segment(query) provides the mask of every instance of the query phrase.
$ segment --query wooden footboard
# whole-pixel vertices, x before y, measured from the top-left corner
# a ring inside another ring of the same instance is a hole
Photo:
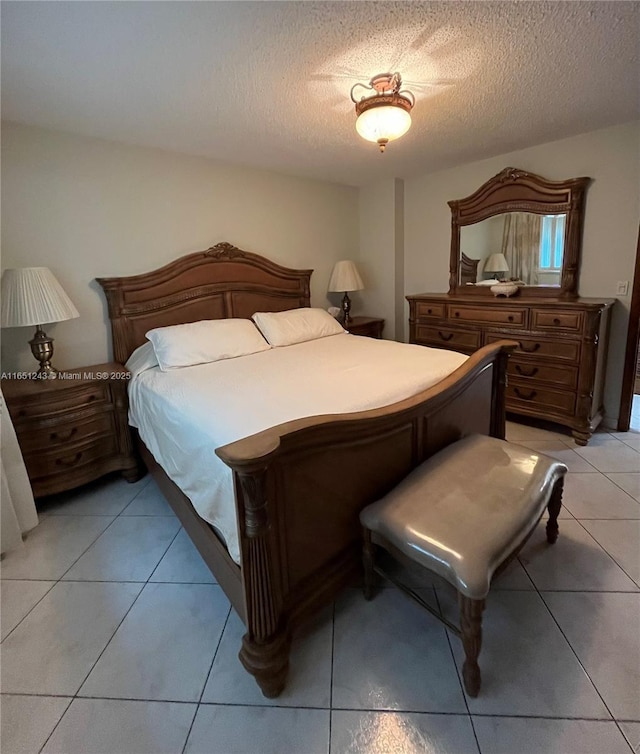
[[[256,679],[266,697],[277,696],[284,687],[288,665],[289,638],[294,627],[331,600],[339,588],[353,580],[360,567],[360,510],[386,493],[421,462],[444,447],[473,432],[504,438],[504,395],[506,362],[516,343],[503,341],[481,349],[446,379],[422,393],[388,407],[351,414],[315,417],[286,423],[217,449],[218,456],[233,469],[240,538],[246,633],[240,655],[243,665]]]

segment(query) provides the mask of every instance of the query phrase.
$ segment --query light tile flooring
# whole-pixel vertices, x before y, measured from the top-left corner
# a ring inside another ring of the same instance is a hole
[[[132,486],[114,478],[66,495],[47,508],[22,549],[11,553],[2,562],[2,753],[119,754],[167,753],[246,754],[393,754],[397,753],[612,754],[640,750],[640,404],[633,413],[637,431],[624,434],[600,432],[585,449],[575,446],[568,435],[510,422],[507,438],[565,460],[569,466],[559,540],[552,549],[546,545],[542,527],[494,586],[486,608],[482,654],[483,686],[478,699],[467,699],[460,684],[461,647],[442,625],[391,587],[382,589],[369,604],[355,588],[343,593],[294,644],[288,687],[278,700],[266,700],[236,659],[243,627],[156,488],[147,478]],[[449,617],[455,616],[455,593],[444,583],[410,573],[406,577]]]

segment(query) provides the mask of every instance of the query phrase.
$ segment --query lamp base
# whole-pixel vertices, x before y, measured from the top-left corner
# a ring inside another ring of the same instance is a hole
[[[350,320],[350,316],[349,315],[351,306],[351,302],[347,292],[345,292],[341,304],[342,314],[340,320],[345,327],[347,326]]]
[[[54,350],[53,345],[54,339],[47,336],[38,324],[33,339],[29,343],[33,355],[39,363],[40,366],[37,372],[37,377],[43,379],[56,379],[58,372],[51,364],[51,360]]]

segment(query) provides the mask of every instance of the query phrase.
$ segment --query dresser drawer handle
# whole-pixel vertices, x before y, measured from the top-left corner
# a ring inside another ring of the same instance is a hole
[[[514,317],[513,315],[509,315],[507,319],[508,319],[509,322],[513,322],[514,321]]]
[[[455,311],[454,314],[454,315],[457,319],[460,315],[460,312],[459,311]]]
[[[527,396],[516,386],[514,389],[515,394],[520,398],[524,400],[530,400],[534,399],[538,392],[532,389]]]
[[[90,394],[87,398],[87,402],[91,402],[96,400],[96,395],[94,394]]]
[[[438,334],[441,339],[445,341],[450,341],[453,337],[454,334],[452,333],[445,334],[438,330]]]
[[[430,307],[427,311],[427,314],[430,314],[428,315],[432,314],[432,310]]]
[[[519,344],[521,350],[526,353],[533,353],[539,350],[540,346],[540,343],[534,343],[532,347],[528,348],[526,348],[524,344],[521,341]]]
[[[534,367],[529,370],[524,369],[524,368],[517,364],[515,366],[516,371],[522,376],[531,377],[535,376],[539,371],[538,367]]]
[[[83,453],[79,451],[73,458],[68,460],[60,458],[56,459],[56,465],[61,466],[72,466],[78,463],[82,457]]]
[[[561,325],[561,320],[558,318],[554,318],[553,320],[553,324],[557,326]]]
[[[66,435],[62,435],[56,432],[50,433],[50,440],[55,441],[57,440],[66,441],[70,439],[77,434],[78,428],[74,426]]]

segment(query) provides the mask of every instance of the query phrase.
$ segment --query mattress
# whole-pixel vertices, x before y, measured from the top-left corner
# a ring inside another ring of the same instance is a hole
[[[215,454],[216,448],[290,420],[325,414],[346,413],[376,408],[400,401],[437,383],[459,367],[468,357],[452,351],[361,337],[344,333],[236,358],[163,372],[156,366],[134,375],[129,385],[130,421],[160,466],[189,499],[200,516],[212,525],[224,541],[233,560],[239,564],[240,557],[232,472]]]

